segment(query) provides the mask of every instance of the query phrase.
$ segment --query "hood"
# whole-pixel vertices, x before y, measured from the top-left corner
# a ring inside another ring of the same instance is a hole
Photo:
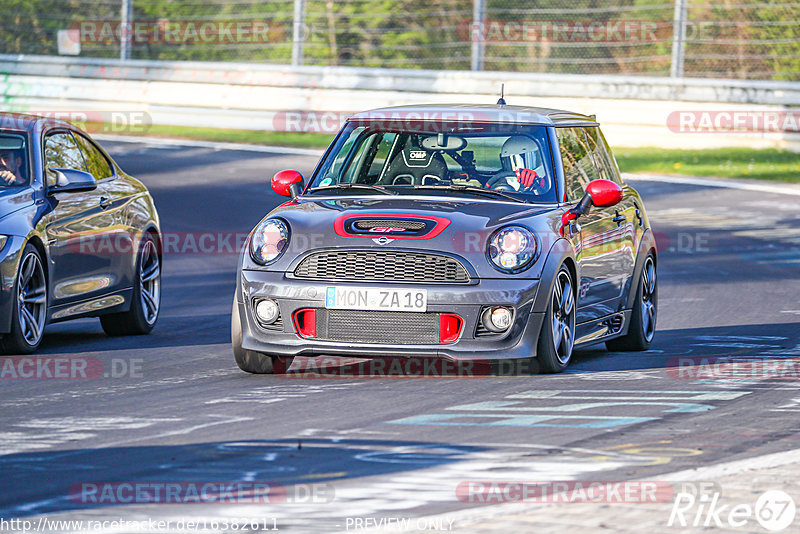
[[[270,270],[286,271],[293,269],[296,259],[312,249],[337,248],[368,248],[382,250],[398,249],[442,252],[463,258],[478,278],[501,278],[506,276],[537,278],[540,270],[533,267],[517,275],[507,275],[494,269],[486,258],[486,243],[492,233],[503,226],[514,224],[525,226],[537,235],[540,254],[543,246],[549,249],[561,215],[555,205],[539,205],[466,198],[442,198],[398,195],[382,197],[328,197],[311,200],[307,197],[295,202],[286,202],[267,215],[280,218],[289,223],[291,234],[289,250],[274,264],[268,266]],[[393,224],[399,218],[402,224]]]

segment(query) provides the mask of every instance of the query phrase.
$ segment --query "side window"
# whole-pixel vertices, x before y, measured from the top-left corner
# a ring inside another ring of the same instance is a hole
[[[598,152],[609,171],[609,178],[619,184],[623,185],[617,162],[602,132],[599,128],[597,128],[598,138]]]
[[[375,150],[375,154],[373,158],[368,172],[368,176],[376,180],[385,166],[387,158],[397,136],[397,133],[382,133],[382,138]]]
[[[599,128],[595,127],[586,127],[584,130],[587,140],[589,148],[592,153],[599,172],[599,177],[605,179],[611,180],[621,184],[620,178],[616,172],[616,168],[612,163],[611,159],[605,149],[604,141],[599,133]]]
[[[110,177],[114,174],[110,163],[103,153],[90,141],[78,133],[74,136],[83,154],[88,170],[98,181]]]
[[[599,176],[592,153],[588,145],[587,139],[581,128],[556,128],[560,151],[564,168],[566,201],[577,201],[584,195],[586,185],[592,180]]]
[[[83,157],[79,148],[72,135],[68,132],[60,132],[48,135],[45,139],[45,162],[47,181],[47,185],[55,185],[56,181],[56,177],[54,173],[50,172],[50,169],[61,168],[74,169],[83,171],[87,171]]]

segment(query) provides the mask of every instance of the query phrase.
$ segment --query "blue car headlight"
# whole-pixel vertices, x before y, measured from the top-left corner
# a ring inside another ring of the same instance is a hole
[[[521,271],[527,268],[532,264],[537,252],[537,242],[531,231],[521,226],[506,226],[494,232],[490,237],[487,244],[487,257],[494,267],[502,272],[513,273]]]
[[[266,265],[275,261],[281,256],[288,246],[290,238],[290,231],[288,225],[283,221],[279,219],[266,219],[257,226],[252,235],[249,246],[251,258],[257,263],[261,265]]]

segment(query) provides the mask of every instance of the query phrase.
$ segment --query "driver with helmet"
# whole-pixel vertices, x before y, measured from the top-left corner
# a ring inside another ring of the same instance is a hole
[[[522,135],[515,135],[506,140],[502,147],[500,154],[502,169],[489,182],[486,186],[498,189],[507,189],[522,192],[530,192],[538,195],[546,193],[549,189],[549,183],[547,179],[543,162],[539,148],[533,139]]]

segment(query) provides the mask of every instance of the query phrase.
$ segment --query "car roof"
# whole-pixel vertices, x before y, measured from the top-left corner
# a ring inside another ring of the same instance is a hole
[[[0,112],[0,131],[5,130],[22,130],[32,132],[41,127],[46,123],[46,126],[63,128],[76,129],[74,126],[67,122],[59,119],[21,113]]]
[[[400,117],[404,119],[453,122],[457,121],[491,123],[512,123],[554,126],[597,126],[598,124],[594,117],[564,110],[546,108],[508,105],[437,104],[411,105],[379,108],[358,113],[347,120],[358,121],[389,119]]]

